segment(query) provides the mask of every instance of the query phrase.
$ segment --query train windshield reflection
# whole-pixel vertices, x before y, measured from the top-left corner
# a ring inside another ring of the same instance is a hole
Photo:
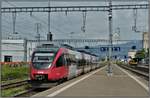
[[[47,52],[41,53],[38,52],[33,54],[32,63],[34,68],[39,69],[46,69],[50,67],[55,55],[56,54],[51,52]]]

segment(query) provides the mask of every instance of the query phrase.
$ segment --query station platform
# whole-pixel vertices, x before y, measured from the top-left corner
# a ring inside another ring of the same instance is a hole
[[[53,88],[37,94],[31,97],[43,96],[50,97],[57,97],[78,96],[88,97],[101,96],[108,96],[106,97],[115,96],[120,96],[127,97],[125,96],[138,97],[147,97],[149,96],[149,92],[148,83],[146,83],[136,76],[116,65],[112,65],[112,69],[113,71],[112,75],[108,74],[107,71],[107,66],[105,66],[101,68],[89,73],[78,77],[61,84]]]

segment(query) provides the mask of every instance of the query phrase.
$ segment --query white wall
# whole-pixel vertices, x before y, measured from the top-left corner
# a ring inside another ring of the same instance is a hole
[[[2,61],[4,61],[4,56],[12,56],[12,61],[16,62],[17,61],[24,61],[24,45],[23,47],[24,40],[2,40]]]
[[[136,51],[129,51],[128,53],[128,57],[136,58],[135,57]]]

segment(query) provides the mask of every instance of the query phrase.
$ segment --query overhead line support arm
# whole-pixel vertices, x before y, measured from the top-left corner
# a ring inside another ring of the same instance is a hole
[[[19,12],[31,12],[29,13],[34,12],[76,12],[83,11],[81,12],[86,11],[109,11],[109,6],[56,6],[54,7],[4,7],[1,9],[2,13],[6,13]],[[132,5],[112,5],[112,10],[121,10],[125,9],[123,10],[130,9],[148,9],[148,4],[134,4]]]

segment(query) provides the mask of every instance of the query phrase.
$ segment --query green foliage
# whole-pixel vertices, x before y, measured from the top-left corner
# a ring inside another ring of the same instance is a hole
[[[143,49],[136,52],[138,53],[135,54],[135,58],[138,58],[140,60],[145,58],[146,54],[145,50]]]
[[[12,79],[23,78],[21,79],[28,77],[28,73],[29,73],[28,69],[30,69],[26,66],[18,67],[10,67],[6,65],[4,65],[2,66],[1,79],[2,81],[6,81]]]
[[[105,58],[102,58],[101,61],[105,61]]]
[[[124,63],[120,61],[117,61],[116,64],[119,65],[124,65]]]

